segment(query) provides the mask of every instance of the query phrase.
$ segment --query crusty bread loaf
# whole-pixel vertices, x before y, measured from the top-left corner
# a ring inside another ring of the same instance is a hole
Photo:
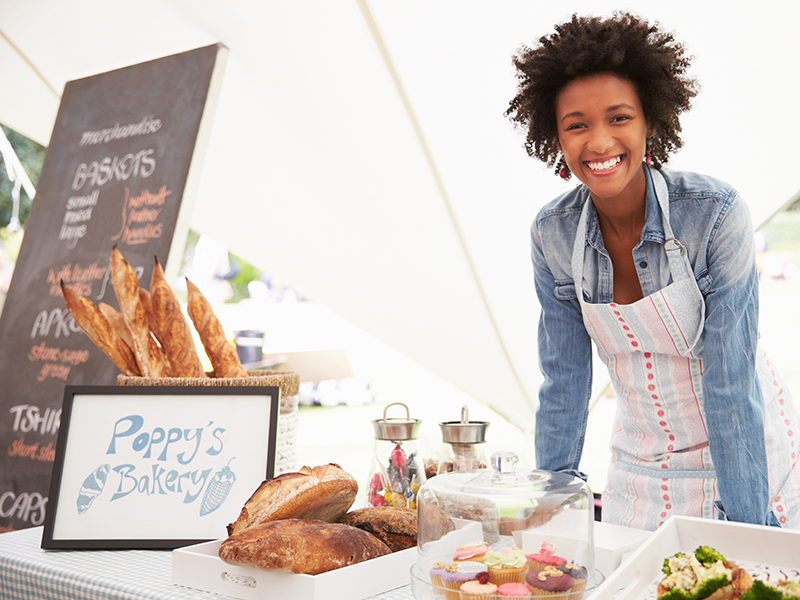
[[[164,350],[174,377],[205,377],[206,375],[196,350],[190,327],[181,309],[178,297],[168,283],[158,259],[156,258],[149,291],[150,317],[150,327]]]
[[[345,514],[339,521],[365,531],[375,536],[388,546],[394,552],[414,547],[417,543],[417,515],[416,510],[404,507],[381,506],[356,509]]]
[[[219,547],[219,557],[228,564],[253,566],[261,570],[315,575],[389,554],[391,550],[375,537],[363,531],[345,524],[303,519],[290,519],[263,523],[246,529],[225,539]]]
[[[247,375],[240,362],[235,347],[227,340],[222,326],[213,311],[210,304],[199,289],[187,278],[188,305],[187,311],[200,337],[203,346],[213,368],[215,377],[246,377]]]
[[[87,335],[114,363],[125,375],[136,376],[140,375],[139,368],[131,349],[120,336],[98,307],[90,300],[67,286],[62,281],[61,288],[66,306],[75,321]]]
[[[742,569],[734,563],[726,561],[722,564],[728,569],[732,569],[730,584],[714,591],[713,593],[702,600],[739,600],[743,594],[749,590],[753,583],[752,577],[746,570]],[[665,587],[663,581],[658,584],[657,592],[657,596],[660,597],[671,591]]]
[[[137,276],[130,264],[126,260],[116,246],[112,249],[111,266],[111,274],[112,284],[120,307],[120,311],[131,334],[133,345],[132,349],[142,375],[146,377],[162,377],[168,374],[166,363],[156,341],[151,334],[145,308],[140,300],[139,285]]]
[[[331,464],[311,468],[304,466],[298,472],[284,473],[270,480],[264,481],[247,501],[235,522],[227,526],[228,534],[233,535],[255,525],[269,521],[285,519],[310,519],[331,522],[336,522],[347,512],[354,502],[358,489],[358,485],[354,477],[335,464]]]

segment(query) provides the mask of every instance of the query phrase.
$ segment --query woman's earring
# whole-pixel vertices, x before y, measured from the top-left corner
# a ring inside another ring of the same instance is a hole
[[[555,174],[565,180],[569,180],[572,174],[566,164],[563,154],[559,160],[556,164],[555,170]]]
[[[651,149],[648,141],[646,148],[646,150],[645,161],[648,166],[650,166],[652,162],[651,155]]]

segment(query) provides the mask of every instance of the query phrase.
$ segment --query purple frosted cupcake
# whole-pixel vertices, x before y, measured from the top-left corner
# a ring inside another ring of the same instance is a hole
[[[555,567],[549,566],[544,569],[530,571],[526,577],[526,582],[530,588],[533,596],[547,596],[567,593],[572,591],[575,584],[575,579]]]
[[[483,563],[472,561],[462,561],[464,562],[452,563],[446,567],[445,572],[440,576],[444,585],[444,592],[447,600],[459,600],[460,587],[464,582],[477,580],[479,573],[487,573],[487,568]]]
[[[445,572],[446,566],[444,562],[434,562],[429,574],[433,588],[434,594],[444,594],[442,576]]]
[[[573,587],[573,592],[584,591],[588,580],[588,573],[586,568],[567,561],[557,568],[564,573],[570,576],[575,580],[575,584]]]

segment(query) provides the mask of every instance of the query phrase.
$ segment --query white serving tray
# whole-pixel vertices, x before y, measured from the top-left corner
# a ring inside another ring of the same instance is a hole
[[[231,565],[223,562],[217,555],[222,539],[172,550],[172,580],[174,584],[214,593],[227,595],[242,600],[263,600],[281,598],[297,600],[318,600],[335,598],[339,600],[358,600],[406,585],[410,582],[409,571],[417,559],[417,548],[412,548],[318,575],[311,575],[269,572],[250,567]]]
[[[655,599],[657,584],[664,576],[661,570],[664,559],[678,552],[692,552],[702,545],[711,546],[728,559],[746,569],[756,579],[796,578],[800,576],[800,531],[688,517],[671,517],[636,550],[589,596],[588,600],[622,600],[648,598]]]

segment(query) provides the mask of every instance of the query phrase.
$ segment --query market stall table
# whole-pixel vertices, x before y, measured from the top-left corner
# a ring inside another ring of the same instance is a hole
[[[26,529],[0,534],[0,600],[61,600],[65,598],[76,600],[96,600],[104,598],[179,600],[206,600],[226,598],[219,595],[173,585],[171,577],[171,552],[162,550],[105,550],[47,551],[40,549],[43,527]],[[412,600],[412,595],[409,585],[372,597],[373,600]]]

